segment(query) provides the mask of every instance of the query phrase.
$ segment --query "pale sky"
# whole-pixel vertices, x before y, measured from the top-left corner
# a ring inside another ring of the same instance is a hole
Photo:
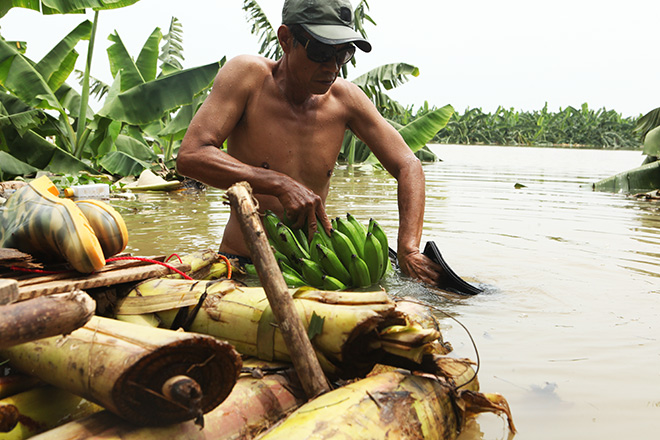
[[[526,0],[457,0],[452,2],[437,0],[369,0],[370,14],[378,26],[365,25],[373,48],[372,53],[357,52],[357,67],[349,71],[349,80],[385,63],[404,62],[420,67],[420,75],[389,94],[402,104],[419,106],[426,100],[437,108],[450,103],[459,112],[479,107],[488,112],[495,111],[499,105],[525,111],[540,110],[546,102],[552,111],[569,106],[579,107],[586,102],[592,108],[612,109],[626,116],[637,116],[660,106],[660,59],[658,55],[660,4],[659,0],[562,0],[548,1]],[[250,32],[241,0],[142,0],[134,5],[119,10],[101,11],[92,71],[92,75],[109,83],[111,79],[107,59],[108,35],[116,30],[134,58],[156,26],[166,33],[172,16],[177,17],[183,25],[184,67],[189,68],[246,53],[256,54],[260,43]],[[85,17],[81,15],[43,16],[34,11],[15,8],[0,20],[0,33],[5,39],[28,41],[28,58],[37,61]],[[280,25],[282,0],[257,0],[275,27]],[[86,54],[87,42],[78,45],[80,70]],[[359,0],[351,0],[355,7]]]

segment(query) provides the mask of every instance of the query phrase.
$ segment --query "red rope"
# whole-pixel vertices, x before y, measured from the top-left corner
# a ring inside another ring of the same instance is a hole
[[[61,273],[74,272],[73,270],[68,270],[52,271],[40,269],[32,268],[33,269],[27,268],[14,266],[10,266],[10,269],[14,271],[18,271],[34,273],[49,274],[57,274]]]
[[[126,256],[124,257],[115,257],[106,259],[106,263],[109,262],[123,260],[134,260],[152,263],[161,265],[181,275],[184,279],[193,280],[193,278],[169,264],[159,261],[142,257],[132,257]],[[18,271],[34,273],[49,274],[58,274],[60,273],[75,272],[72,270],[52,271],[40,269],[32,269],[14,266],[10,266],[10,269],[14,271]],[[227,279],[231,279],[232,273],[232,267],[229,260],[225,255],[217,255],[225,262],[227,269]],[[165,260],[167,261],[174,256],[176,256],[182,264],[181,258],[176,254],[172,254]]]
[[[164,261],[167,262],[173,257],[177,257],[180,263],[183,264],[181,257],[178,254],[174,253],[173,253]]]
[[[232,273],[232,267],[230,262],[228,258],[225,256],[221,254],[218,254],[219,257],[225,262],[227,269],[227,279],[231,279]]]
[[[106,262],[116,261],[121,260],[134,260],[147,262],[164,266],[180,275],[185,279],[190,280],[194,279],[183,272],[175,268],[171,265],[163,262],[151,259],[140,257],[126,257],[115,257],[107,259]]]

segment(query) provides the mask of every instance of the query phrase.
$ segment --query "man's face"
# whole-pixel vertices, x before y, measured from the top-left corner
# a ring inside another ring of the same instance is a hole
[[[327,92],[336,79],[342,65],[349,61],[352,57],[355,51],[355,46],[349,43],[340,45],[332,46],[323,44],[315,40],[309,35],[305,33],[301,36],[293,37],[297,42],[293,48],[292,55],[296,62],[297,70],[302,76],[301,80],[309,84],[309,92],[313,94],[323,94]]]

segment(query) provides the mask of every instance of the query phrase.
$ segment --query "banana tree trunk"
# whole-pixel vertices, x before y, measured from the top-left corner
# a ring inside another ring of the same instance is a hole
[[[335,377],[348,378],[363,377],[377,363],[386,359],[390,365],[411,368],[427,366],[426,372],[434,372],[436,350],[433,344],[441,337],[440,332],[434,329],[426,329],[410,320],[383,291],[360,292],[342,291],[321,291],[309,288],[288,291],[294,302],[296,312],[303,322],[324,372]],[[119,317],[154,313],[163,326],[174,329],[178,328],[211,335],[231,343],[240,353],[266,360],[290,361],[291,357],[269,305],[263,287],[242,287],[232,281],[210,282],[206,281],[158,279],[140,283],[114,309]]]
[[[86,325],[66,336],[48,338],[0,350],[0,356],[7,358],[15,369],[36,376],[48,383],[83,397],[100,405],[132,423],[143,425],[161,425],[195,419],[203,423],[202,414],[214,408],[228,396],[240,371],[241,362],[239,354],[228,344],[208,336],[141,326],[94,316]]]
[[[245,372],[240,376],[230,395],[217,407],[205,415],[205,426],[202,431],[192,421],[161,427],[139,427],[124,421],[106,411],[71,422],[37,436],[32,440],[82,440],[96,438],[120,438],[124,440],[151,440],[174,439],[200,440],[207,439],[240,440],[250,440],[305,402],[305,395],[290,365],[266,363],[248,359],[244,365]]]
[[[77,290],[67,293],[40,297],[12,304],[0,306],[0,349],[35,340],[62,334],[66,334],[82,326],[91,319],[95,312],[96,304],[94,300],[83,291]]]
[[[456,392],[454,387],[443,381],[397,372],[386,372],[352,383],[325,394],[302,406],[283,421],[257,439],[262,440],[291,438],[300,439],[304,438],[344,440],[367,438],[373,440],[398,438],[436,440],[455,439],[461,431],[466,415],[488,411],[507,415],[510,421],[510,413],[503,399],[488,396],[473,392]],[[510,422],[511,431],[515,433],[515,429]]]

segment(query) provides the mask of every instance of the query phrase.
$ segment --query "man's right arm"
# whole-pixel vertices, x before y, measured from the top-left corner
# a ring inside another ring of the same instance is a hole
[[[181,174],[217,188],[226,189],[238,181],[246,181],[250,184],[254,193],[277,197],[286,213],[300,226],[308,218],[310,228],[315,229],[316,217],[325,218],[328,223],[321,198],[307,187],[284,174],[276,171],[246,164],[222,150],[222,145],[239,123],[244,113],[251,92],[261,87],[268,66],[260,63],[250,56],[240,56],[229,61],[220,70],[216,77],[212,91],[193,118],[180,147],[177,159],[177,171]]]

